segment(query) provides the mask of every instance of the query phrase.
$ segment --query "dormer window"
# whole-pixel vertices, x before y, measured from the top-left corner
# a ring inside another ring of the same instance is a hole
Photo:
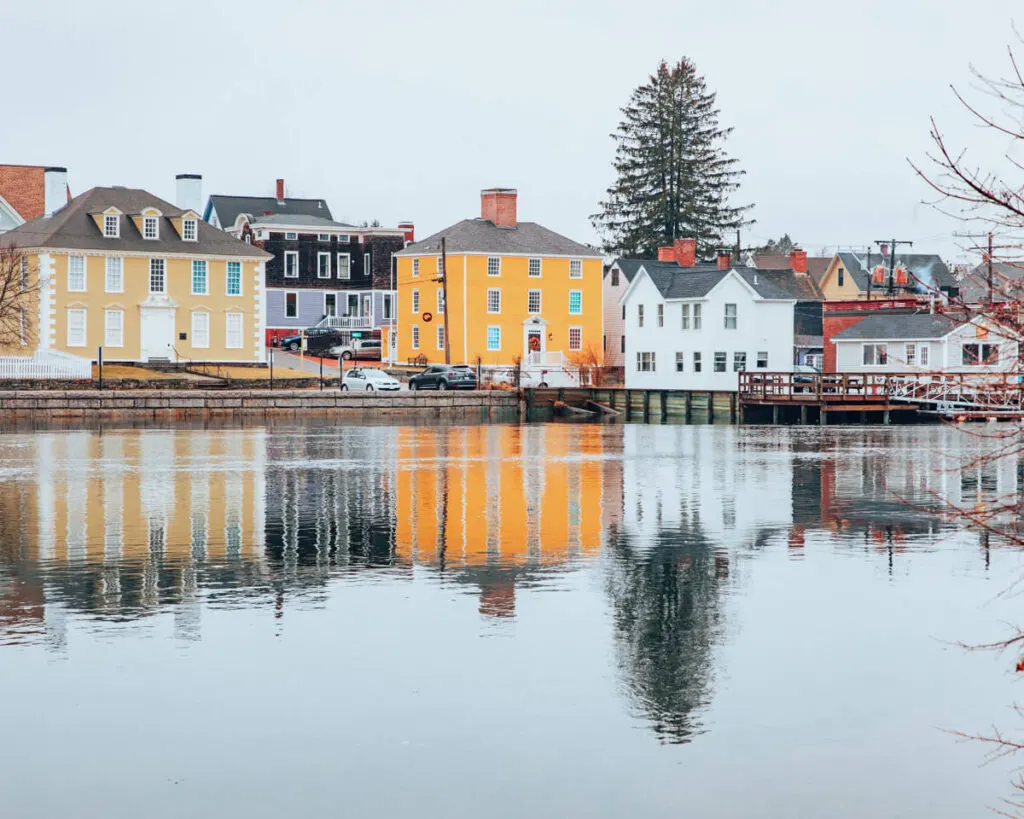
[[[119,216],[115,214],[106,214],[104,217],[103,228],[104,238],[119,238]]]
[[[182,223],[182,239],[185,241],[197,241],[197,220],[192,218],[185,218]]]
[[[159,238],[158,227],[158,218],[154,216],[143,216],[143,238],[149,240],[154,240]]]

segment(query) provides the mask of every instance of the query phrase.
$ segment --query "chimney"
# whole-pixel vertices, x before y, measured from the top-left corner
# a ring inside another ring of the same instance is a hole
[[[202,176],[198,174],[179,174],[175,176],[176,184],[176,206],[183,211],[191,210],[199,214],[202,214]]]
[[[789,255],[789,261],[791,269],[797,274],[807,275],[807,252],[799,249],[794,249]]]
[[[282,178],[278,178],[276,181],[276,198],[279,203],[283,203],[285,200],[285,180]]]
[[[731,259],[729,253],[720,252],[717,259],[717,266],[718,270],[729,270],[731,266]]]
[[[67,171],[66,167],[46,167],[44,171],[44,204],[46,216],[51,216],[68,203]]]
[[[658,247],[658,262],[673,262],[677,260],[675,247],[674,246]]]
[[[882,243],[880,246],[881,254],[884,260],[888,260],[889,254],[889,248],[887,243]]]
[[[414,223],[410,221],[399,223],[397,227],[404,232],[405,243],[410,244],[415,241],[415,232]]]
[[[690,239],[678,239],[674,241],[675,258],[678,264],[683,267],[694,267],[696,264],[696,239],[688,238]]]
[[[515,228],[517,224],[517,193],[516,189],[500,188],[484,189],[481,193],[481,218],[490,221],[499,227]]]

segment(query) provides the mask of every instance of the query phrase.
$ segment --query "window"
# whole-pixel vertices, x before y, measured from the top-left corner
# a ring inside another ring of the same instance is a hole
[[[350,235],[346,234],[338,234],[338,243],[350,243]]]
[[[928,366],[929,364],[930,345],[926,344],[922,344],[919,349],[919,362],[921,366]]]
[[[501,347],[501,326],[487,326],[487,347],[488,351],[500,351]]]
[[[569,277],[572,279],[582,279],[582,260],[578,259],[571,259],[569,265]]]
[[[244,237],[244,240],[247,245],[251,245],[252,238],[250,233],[246,233]]]
[[[657,327],[664,327],[664,304],[657,304]]]
[[[108,214],[104,216],[104,237],[109,238],[119,238],[119,227],[120,223],[119,216],[115,214]]]
[[[840,267],[837,270],[837,281],[839,287],[843,287],[845,282],[844,268]]]
[[[690,305],[684,303],[681,307],[681,330],[690,330]]]
[[[582,291],[577,290],[569,291],[569,313],[572,315],[578,315],[582,314]]]
[[[568,342],[570,351],[580,351],[582,348],[582,327],[570,327]]]
[[[737,329],[737,304],[724,304],[724,327],[727,329]]]
[[[702,372],[702,354],[699,352],[693,352],[693,370],[696,374]]]
[[[412,349],[417,350],[420,348],[420,329],[418,325],[413,325],[411,335],[411,343]]]
[[[346,253],[338,253],[336,260],[336,274],[338,279],[350,279],[351,275],[351,265],[350,254]]]
[[[208,290],[207,281],[208,275],[207,262],[202,260],[193,260],[192,265],[192,295],[206,295]]]
[[[105,324],[104,345],[107,347],[123,347],[123,310],[105,310]]]
[[[998,364],[999,357],[998,352],[998,345],[993,344],[989,344],[969,343],[962,346],[962,364],[966,366],[977,366]]]
[[[501,275],[501,257],[488,257],[487,262],[487,275],[492,277]]]
[[[863,351],[862,364],[868,366],[883,366],[887,364],[887,344],[864,344]]]
[[[196,311],[191,313],[191,322],[192,344],[192,348],[209,348],[210,315],[207,311]]]
[[[438,289],[436,294],[437,310],[438,314],[443,314],[445,311],[445,294],[443,289]]]
[[[444,261],[442,257],[438,255],[436,263],[436,276],[440,279],[444,274]]]
[[[420,292],[417,288],[411,291],[411,312],[415,314],[419,313],[420,309]]]
[[[330,261],[330,253],[326,252],[318,252],[317,257],[317,277],[320,279],[329,279],[331,276]]]
[[[187,218],[182,221],[182,239],[185,241],[197,241],[197,219]]]
[[[727,369],[727,354],[723,351],[716,351],[714,354],[714,372],[724,373]]]
[[[21,288],[23,291],[29,289],[29,271],[30,263],[27,255],[23,255],[20,261],[20,274]]]
[[[295,292],[287,292],[285,295],[285,318],[297,318],[297,302],[298,294]]]
[[[487,312],[493,314],[497,314],[501,312],[501,290],[497,288],[489,288],[487,291]]]
[[[693,304],[693,330],[699,330],[702,328],[702,304]]]
[[[733,372],[742,372],[746,371],[746,352],[734,352],[733,361]]]
[[[675,357],[675,362],[676,372],[684,372],[684,352],[676,352]]]
[[[539,258],[530,258],[528,261],[528,276],[534,278],[541,277],[542,273],[542,260]]]
[[[371,275],[371,257],[369,252],[365,252],[363,255],[363,273],[365,277]]]
[[[761,369],[767,369],[768,365],[768,351],[759,351],[756,356],[756,368]]]
[[[285,235],[285,239],[288,240],[297,240],[297,232],[286,232]]]
[[[620,340],[620,352],[624,354],[626,351],[626,337],[621,335]]]
[[[638,372],[656,372],[655,353],[653,352],[641,352],[637,351],[637,363],[636,367]]]
[[[611,272],[611,284],[614,288],[619,286],[619,272],[620,272],[618,268],[613,268]]]
[[[84,256],[78,255],[72,255],[68,257],[68,291],[73,292],[86,292],[86,261]]]
[[[299,274],[299,255],[298,251],[286,251],[284,255],[285,257],[285,267],[284,276],[287,278],[297,278]]]
[[[644,305],[639,303],[638,307],[637,322],[637,326],[641,329],[644,325]]]
[[[533,314],[539,314],[542,310],[542,291],[537,289],[532,289],[528,291],[528,313]]]
[[[333,293],[324,293],[324,312],[325,316],[337,316],[337,294]]]
[[[231,349],[241,349],[243,346],[243,314],[238,312],[226,313],[226,348]]]
[[[914,366],[916,363],[916,345],[912,343],[907,343],[905,346],[905,363],[909,366]]]
[[[622,305],[621,309],[622,315],[622,320],[625,321],[626,319],[626,309],[625,305]]]
[[[392,319],[392,295],[389,293],[385,293],[382,301],[383,309],[383,319]]]
[[[413,258],[412,263],[412,277],[419,277],[420,273],[419,269],[420,267],[420,262],[419,258]]]
[[[72,347],[86,347],[86,310],[83,308],[69,308],[67,311],[67,346]]]
[[[120,257],[107,257],[105,260],[105,292],[110,293],[120,293],[124,291],[123,272],[123,259]]]
[[[26,308],[22,307],[19,310],[19,336],[21,345],[28,345],[28,317]]]
[[[318,233],[318,241],[323,241],[325,242],[330,241],[330,233]]]
[[[164,259],[150,259],[150,293],[157,294],[166,293],[166,264]]]
[[[439,324],[437,327],[437,348],[440,352],[445,349],[445,329],[443,324]]]
[[[143,216],[143,235],[146,240],[154,240],[159,238],[158,229],[158,218],[154,216]]]
[[[241,295],[241,262],[227,262],[226,289],[226,294],[230,296],[236,296]]]

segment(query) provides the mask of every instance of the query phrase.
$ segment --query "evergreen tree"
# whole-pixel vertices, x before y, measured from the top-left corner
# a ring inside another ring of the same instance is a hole
[[[799,246],[793,241],[787,232],[778,241],[770,239],[767,244],[755,249],[754,253],[758,255],[787,255]]]
[[[731,129],[721,128],[714,97],[691,61],[685,58],[671,68],[664,60],[648,83],[637,88],[622,111],[623,119],[613,137],[617,146],[613,164],[618,178],[600,205],[601,211],[590,218],[605,240],[605,250],[631,256],[656,257],[657,248],[680,238],[697,238],[699,256],[712,253],[725,242],[725,234],[747,224],[742,217],[751,206],[731,207],[728,201],[743,174],[736,160],[728,157],[722,146]]]

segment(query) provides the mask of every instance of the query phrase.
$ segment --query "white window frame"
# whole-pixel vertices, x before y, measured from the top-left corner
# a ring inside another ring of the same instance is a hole
[[[677,351],[675,355],[675,370],[678,374],[685,371],[685,352]]]
[[[690,330],[690,304],[681,304],[681,322],[680,326],[681,330]]]
[[[391,293],[384,293],[382,296],[382,318],[385,320],[389,320],[394,317],[393,304],[393,297]]]
[[[167,266],[166,259],[160,258],[150,258],[149,263],[149,294],[167,294]],[[159,267],[162,283],[162,289],[156,290],[153,289],[154,277],[154,265]]]
[[[411,276],[414,278],[418,278],[420,274],[420,259],[416,257],[412,259],[412,267]]]
[[[185,241],[198,242],[198,220],[193,218],[184,218],[182,222],[182,240]]]
[[[656,353],[653,351],[637,351],[636,356],[636,372],[656,372]]]
[[[420,310],[420,293],[419,289],[413,289],[411,292],[411,312],[414,314],[419,314]]]
[[[299,252],[289,250],[284,252],[284,278],[299,278]],[[293,272],[289,273],[290,268],[289,263],[289,259],[294,259],[294,266],[291,268]]]
[[[120,238],[120,216],[117,214],[103,214],[103,234],[105,238]],[[112,232],[110,229],[111,225],[113,228]]]
[[[570,290],[568,296],[568,307],[569,315],[583,315],[582,305],[583,295],[583,290]],[[578,295],[578,309],[574,310],[573,307],[573,297]]]
[[[532,257],[528,259],[528,278],[542,278],[543,262],[541,257]],[[533,272],[535,268],[537,272]]]
[[[501,275],[501,257],[497,256],[489,256],[487,259],[487,277],[497,277]]]
[[[119,348],[124,346],[124,310],[118,309],[106,309],[104,312],[104,347],[108,347]],[[113,342],[111,339],[111,331],[110,320],[112,316],[117,316],[118,321],[117,334]]]
[[[336,254],[336,278],[340,280],[351,280],[351,254],[346,252],[340,252]],[[342,274],[344,270],[344,276]]]
[[[583,328],[580,326],[570,326],[568,329],[568,347],[569,351],[578,352],[582,350],[582,346]],[[576,336],[576,346],[573,345],[574,333]]]
[[[285,240],[297,240],[298,235],[297,232],[285,232]]]
[[[539,315],[542,311],[542,296],[543,292],[542,289],[530,289],[528,292],[528,299],[527,312],[532,315]],[[536,301],[536,309],[533,308],[532,303],[535,297]]]
[[[644,328],[644,306],[642,303],[637,305],[638,309],[637,314],[637,328]]]
[[[923,367],[930,366],[930,344],[926,343],[920,345],[918,352],[919,364]]]
[[[702,353],[699,351],[694,351],[692,355],[692,369],[694,373],[703,373],[703,366]]]
[[[68,308],[66,312],[66,346],[71,347],[87,347],[87,315],[88,311],[84,308]],[[81,315],[81,339],[78,340],[72,337],[72,314]]]
[[[486,336],[487,352],[500,352],[501,348],[501,341],[502,329],[500,325],[487,325]],[[496,332],[496,344],[492,346],[492,331]]]
[[[445,341],[446,341],[444,333],[445,329],[443,323],[437,325],[437,339],[436,337],[437,345],[437,349],[442,352],[445,348]]]
[[[331,278],[331,256],[330,252],[319,251],[317,255],[317,278],[322,280]],[[324,260],[326,260],[326,272],[324,268]]]
[[[330,233],[318,233],[318,241],[325,242],[330,242]]]
[[[241,296],[243,287],[242,284],[242,272],[243,266],[241,262],[227,261],[225,271],[225,294],[229,296]],[[232,265],[236,265],[238,270],[238,288],[237,292],[233,292],[231,287]]]
[[[338,243],[350,243],[350,234],[338,234]]]
[[[747,371],[747,353],[744,351],[733,351],[733,372],[743,372]]]
[[[124,293],[124,261],[123,257],[115,256],[107,256],[105,260],[104,284],[106,293]],[[112,286],[112,272],[116,272],[117,281],[116,286]]]
[[[712,373],[724,373],[728,371],[728,355],[726,351],[715,351],[713,354],[713,359],[712,361],[713,367]]]
[[[201,310],[191,312],[191,336],[192,342],[191,346],[196,349],[207,349],[210,345],[210,330],[211,324],[209,311]],[[205,327],[199,328],[197,324],[197,319],[201,317],[205,320]],[[204,333],[199,333],[201,328]]]
[[[143,228],[142,235],[145,240],[159,240],[159,217],[151,215],[143,215]],[[151,226],[153,235],[148,235]]]
[[[67,292],[87,292],[87,257],[83,254],[73,254],[68,256],[67,279]],[[79,259],[81,263],[81,287],[73,286],[72,269],[72,263]]]
[[[436,293],[436,301],[437,305],[436,310],[438,314],[445,314],[445,296],[443,288],[439,288]]]
[[[738,329],[738,305],[735,303],[726,303],[724,306],[724,329]]]
[[[190,283],[192,296],[204,296],[209,294],[209,263],[205,260],[200,260],[194,259],[191,263],[191,279]],[[196,277],[198,271],[202,271],[202,284],[203,286],[201,290],[196,290]]]
[[[755,369],[768,369],[769,355],[768,351],[757,351],[756,356]]]
[[[693,306],[693,329],[696,331],[702,329],[702,305],[696,302]]]
[[[905,364],[908,366],[916,366],[917,356],[917,345],[914,343],[905,343],[904,351],[905,355]]]
[[[487,314],[500,315],[501,313],[501,288],[487,288]],[[492,296],[496,301],[496,309],[492,309]]]
[[[228,349],[244,349],[244,313],[235,311],[234,312],[229,312],[225,314],[225,347]],[[232,324],[237,321],[237,344],[232,344]]]
[[[884,367],[888,366],[888,343],[881,343],[873,342],[862,344],[862,366],[871,367]],[[881,362],[878,361],[880,349],[884,351],[885,361]],[[867,352],[869,348],[872,350],[872,362],[867,362]]]
[[[285,318],[298,318],[299,312],[299,291],[284,291],[284,299],[283,310]],[[295,315],[288,315],[288,297],[291,295],[295,297]]]
[[[420,329],[418,324],[413,324],[411,330],[411,348],[414,350],[420,350]]]
[[[371,254],[368,252],[364,252],[363,257],[363,275],[367,277],[371,275]]]
[[[569,279],[583,279],[583,264],[582,259],[570,259],[569,264]]]
[[[664,327],[664,307],[665,307],[663,303],[658,303],[656,313],[657,327]]]

